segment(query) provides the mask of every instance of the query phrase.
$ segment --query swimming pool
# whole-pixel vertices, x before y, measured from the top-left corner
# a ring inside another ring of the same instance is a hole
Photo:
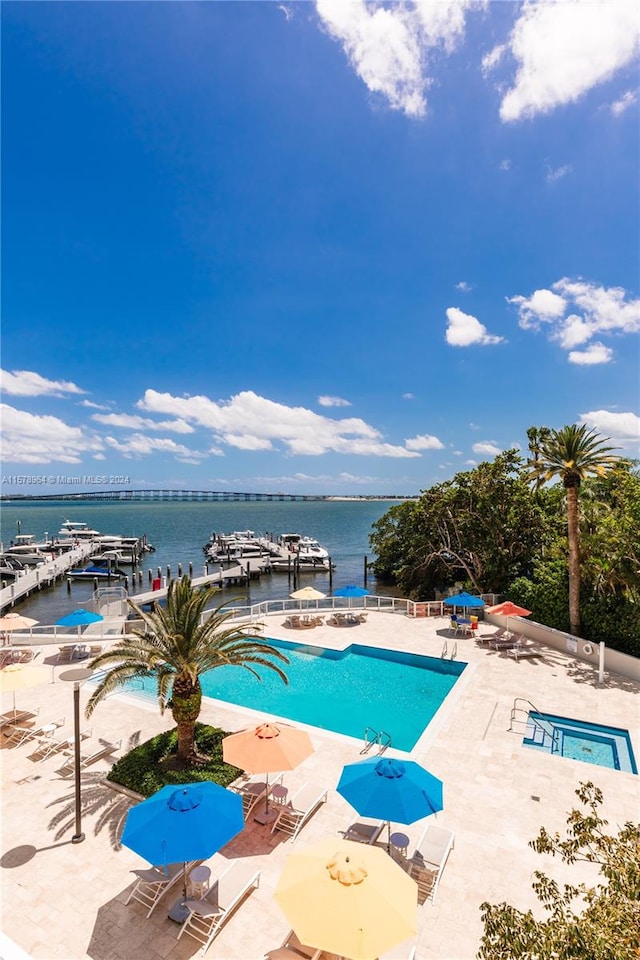
[[[627,730],[572,719],[530,710],[528,722],[523,744],[550,753],[593,764],[637,774],[637,768],[629,733]]]
[[[201,683],[204,695],[361,739],[367,726],[388,733],[394,746],[405,751],[411,750],[466,667],[466,663],[358,645],[339,651],[285,641],[269,639],[269,643],[281,649],[291,661],[285,669],[289,679],[288,687],[272,672],[258,668],[263,682],[257,681],[248,671],[230,666],[220,667],[202,676]],[[156,691],[153,681],[144,681],[149,693]]]

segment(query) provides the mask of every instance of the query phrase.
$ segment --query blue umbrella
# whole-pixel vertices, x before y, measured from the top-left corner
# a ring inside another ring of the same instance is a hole
[[[450,605],[464,608],[484,606],[484,601],[479,597],[471,595],[468,593],[464,592],[447,598],[443,601],[445,605]]]
[[[78,608],[57,621],[56,625],[71,627],[76,626],[79,636],[81,626],[90,624],[104,620],[104,616],[92,612],[82,608]]]
[[[79,626],[86,625],[104,620],[103,616],[86,610],[81,608],[75,610],[71,613],[56,621],[56,625],[65,626]]]
[[[210,781],[180,785],[166,785],[150,797],[129,810],[120,842],[156,866],[180,862],[185,863],[183,895],[186,900],[186,861],[208,859],[244,828],[242,800],[240,796]]]
[[[180,785],[166,785],[150,797],[129,810],[122,835],[121,842],[154,865],[164,865],[181,861],[205,859],[211,856],[244,828],[242,801],[240,796],[210,781]]]
[[[369,591],[354,584],[351,584],[334,591],[333,595],[337,597],[342,597],[351,598],[367,596],[369,595]]]
[[[395,759],[374,757],[345,766],[336,790],[363,816],[387,820],[390,836],[390,821],[409,824],[443,809],[443,783],[415,762]]]
[[[369,595],[369,591],[354,584],[350,584],[338,589],[333,592],[333,597],[348,598],[349,600],[349,607],[351,607],[351,598],[360,598]]]

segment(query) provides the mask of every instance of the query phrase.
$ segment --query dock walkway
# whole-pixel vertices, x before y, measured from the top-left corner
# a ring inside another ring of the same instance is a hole
[[[268,558],[249,557],[245,563],[219,569],[212,573],[203,576],[190,578],[194,587],[213,586],[225,587],[234,583],[243,584],[255,576],[259,576],[269,567]],[[148,591],[141,593],[131,594],[129,598],[139,605],[165,599],[168,592],[168,584],[157,590]]]
[[[76,547],[45,563],[31,569],[22,575],[16,578],[14,582],[0,590],[0,614],[14,606],[16,602],[28,596],[32,593],[53,585],[56,581],[61,580],[70,569],[87,560],[96,551],[96,544],[91,541],[86,543],[81,543]]]

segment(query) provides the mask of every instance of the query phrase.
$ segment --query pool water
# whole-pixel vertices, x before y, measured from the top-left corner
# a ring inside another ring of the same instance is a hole
[[[343,652],[269,638],[269,643],[281,649],[291,662],[284,669],[289,679],[287,686],[271,671],[258,667],[261,682],[245,669],[225,665],[200,677],[204,695],[353,737],[363,739],[366,726],[389,734],[393,746],[406,751],[411,750],[466,667],[465,663],[353,644]],[[155,684],[150,679],[144,683],[149,693],[155,692]]]
[[[637,774],[637,768],[629,733],[627,730],[531,711],[523,745],[576,760]]]

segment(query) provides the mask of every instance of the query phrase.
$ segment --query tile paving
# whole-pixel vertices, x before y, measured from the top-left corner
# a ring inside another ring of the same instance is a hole
[[[479,647],[473,638],[457,638],[458,658],[469,665],[411,755],[444,781],[445,808],[437,817],[438,823],[455,831],[455,846],[440,882],[437,902],[419,907],[418,960],[472,960],[482,932],[479,909],[482,900],[508,901],[523,909],[537,906],[530,884],[534,869],[550,870],[558,879],[592,878],[591,867],[575,867],[567,874],[555,860],[537,855],[526,846],[542,826],[562,831],[567,811],[578,802],[574,792],[580,780],[591,779],[605,791],[605,814],[613,825],[636,817],[640,798],[639,777],[522,748],[520,735],[507,731],[514,696],[526,697],[543,710],[630,729],[638,752],[638,684],[611,673],[600,688],[593,667],[548,648],[543,659],[516,661],[505,653]],[[100,760],[83,772],[83,844],[70,844],[74,828],[74,783],[55,756],[36,766],[26,745],[2,750],[2,843],[0,852],[3,934],[35,960],[185,960],[198,954],[198,944],[186,936],[177,941],[178,926],[166,917],[177,891],[168,894],[148,921],[139,902],[125,905],[134,869],[144,864],[118,840],[131,800],[102,783],[110,761]],[[214,875],[230,858],[249,858],[262,870],[260,886],[216,937],[206,956],[222,960],[259,960],[281,942],[289,926],[272,897],[286,855],[294,846],[281,835],[251,821],[246,829],[211,860]],[[360,758],[361,741],[312,729],[315,753],[284,779],[290,790],[307,779],[329,788],[329,798],[300,833],[296,848],[344,829],[355,818],[352,808],[334,791],[343,765]],[[353,641],[440,656],[449,618],[415,619],[386,612],[369,614],[367,623],[347,632],[326,625],[305,633],[305,642],[337,647]],[[93,738],[123,739],[124,748],[172,726],[170,712],[161,717],[156,706],[127,696],[110,696],[92,717]],[[52,683],[17,694],[19,707],[38,702],[42,720],[64,714],[71,732],[72,690],[56,678],[65,667],[52,667]],[[252,724],[258,713],[207,700],[200,718],[232,731]],[[288,639],[299,637],[276,616],[267,618],[266,635]],[[425,823],[402,827],[414,844]],[[3,710],[11,705],[11,697],[3,698]]]

